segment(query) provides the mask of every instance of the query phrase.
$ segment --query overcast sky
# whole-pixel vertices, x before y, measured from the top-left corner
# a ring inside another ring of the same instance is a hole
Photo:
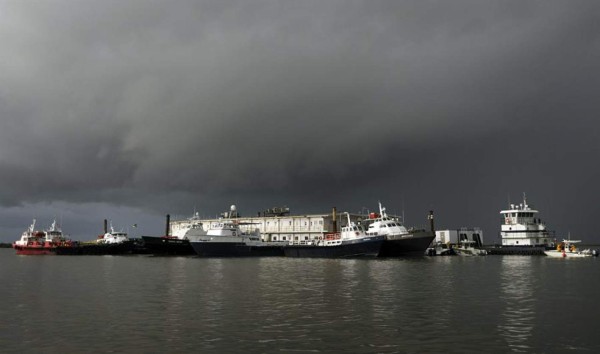
[[[600,119],[600,1],[580,1],[333,1],[40,1],[0,0],[0,241],[13,242],[35,217],[40,227],[48,227],[55,216],[73,239],[88,240],[101,232],[103,218],[133,234],[162,235],[165,214],[189,216],[196,210],[203,216],[213,216],[235,204],[244,216],[274,206],[289,206],[293,213],[329,212],[334,205],[341,211],[375,210],[380,199],[390,212],[405,213],[408,226],[425,225],[427,212],[434,209],[437,228],[482,227],[486,244],[497,242],[501,209],[522,199],[523,192],[558,237],[567,236],[600,244],[597,224],[600,171]]]

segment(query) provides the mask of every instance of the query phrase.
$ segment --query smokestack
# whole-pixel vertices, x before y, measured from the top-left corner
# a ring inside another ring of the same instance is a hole
[[[105,235],[108,231],[107,226],[107,219],[104,219],[104,233]]]
[[[430,210],[429,213],[428,218],[430,222],[430,227],[431,231],[435,233],[434,220],[433,210]]]
[[[165,235],[168,236],[169,236],[170,226],[170,216],[168,213],[166,216],[166,224]]]
[[[333,233],[337,233],[337,218],[336,207],[333,207],[332,209],[332,213],[333,229]]]

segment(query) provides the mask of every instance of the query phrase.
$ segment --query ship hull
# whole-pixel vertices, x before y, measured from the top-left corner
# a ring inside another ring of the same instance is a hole
[[[191,242],[190,244],[197,255],[201,257],[271,257],[284,256],[283,248],[279,245],[253,245],[242,242]]]
[[[145,250],[148,253],[156,255],[195,255],[194,249],[192,247],[189,240],[184,239],[172,238],[149,236],[142,236],[142,238]]]
[[[594,256],[594,254],[590,253],[577,252],[569,251],[564,252],[556,250],[548,250],[550,251],[545,251],[544,254],[549,257],[556,258],[585,258]]]
[[[545,251],[547,248],[543,246],[493,246],[489,247],[483,247],[488,253],[490,255],[545,255]],[[552,247],[547,249],[553,249]]]
[[[15,250],[17,255],[55,255],[56,253],[55,254],[56,247],[44,247],[26,246],[22,246],[12,245]]]
[[[134,254],[135,246],[134,241],[130,240],[121,243],[109,244],[81,244],[70,247],[56,247],[56,255],[119,255]]]
[[[342,258],[365,257],[374,257],[378,256],[384,242],[383,237],[374,237],[374,238],[363,240],[354,240],[333,246],[305,245],[287,245],[282,248],[286,257],[301,258]]]
[[[419,256],[423,256],[430,245],[435,238],[435,232],[422,231],[421,232],[417,232],[406,235],[388,235],[382,245],[379,257]]]

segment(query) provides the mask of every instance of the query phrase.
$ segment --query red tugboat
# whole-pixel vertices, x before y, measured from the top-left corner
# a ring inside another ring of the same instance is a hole
[[[21,238],[13,243],[13,247],[16,251],[16,255],[52,255],[56,253],[56,248],[60,246],[63,247],[73,247],[72,242],[64,237],[60,228],[57,227],[55,219],[54,221],[48,230],[44,231],[35,230],[35,218],[29,228],[22,234]]]

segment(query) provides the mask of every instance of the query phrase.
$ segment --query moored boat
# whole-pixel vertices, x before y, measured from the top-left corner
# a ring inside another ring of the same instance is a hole
[[[384,207],[379,202],[379,213],[373,212],[369,214],[369,218],[364,221],[367,225],[367,234],[372,236],[383,235],[385,238],[379,254],[380,257],[414,256],[423,256],[425,252],[435,238],[435,233],[433,223],[433,213],[431,210],[428,217],[430,224],[430,230],[418,229],[407,229],[397,217],[388,216]]]
[[[475,241],[464,240],[462,242],[461,240],[461,245],[457,248],[455,250],[456,253],[461,256],[483,256],[488,254],[486,250],[474,247]]]
[[[500,234],[503,247],[534,247],[551,249],[554,248],[554,240],[551,232],[548,231],[545,224],[537,215],[539,211],[534,209],[527,203],[527,199],[525,193],[523,195],[523,203],[517,205],[513,204],[509,204],[509,208],[505,210],[501,210],[502,220],[501,230]]]
[[[186,237],[186,233],[191,229],[187,228],[182,228],[171,234],[170,231],[170,215],[166,215],[166,230],[164,236],[141,236],[143,241],[143,246],[146,252],[155,255],[169,255],[182,256],[193,255],[196,253],[191,246],[189,241]],[[193,220],[190,224],[191,228],[201,228],[201,224],[198,220]]]
[[[18,255],[55,255],[57,247],[62,247],[66,248],[73,247],[73,242],[63,236],[62,231],[57,225],[55,219],[50,228],[44,231],[35,230],[35,225],[36,221],[35,218],[27,230],[22,233],[21,238],[13,243],[13,247]]]
[[[351,221],[347,212],[347,225],[341,228],[341,232],[329,233],[317,240],[303,241],[293,241],[283,247],[283,250],[286,257],[331,258],[356,257],[376,257],[379,253],[385,238],[381,235],[368,235],[365,231],[362,226]]]
[[[594,250],[588,249],[581,251],[577,250],[576,244],[581,242],[581,240],[572,240],[568,239],[558,243],[556,249],[552,250],[545,250],[544,252],[546,256],[557,258],[583,258],[595,256],[597,257],[599,255],[599,251],[595,249]]]
[[[241,223],[235,220],[229,220],[225,219],[211,224],[206,232],[200,229],[191,229],[187,236],[190,241],[190,245],[198,256],[205,257],[253,257],[276,256],[284,256],[283,249],[282,249],[284,242],[270,241],[262,241],[259,228],[250,231],[242,230],[241,226],[253,224],[249,223]]]
[[[426,249],[425,254],[425,255],[430,256],[453,256],[457,255],[455,248],[448,244],[445,244],[441,242],[437,242],[436,244]]]
[[[98,236],[97,241],[87,242],[73,242],[70,247],[59,246],[55,251],[57,255],[122,255],[134,253],[136,246],[133,240],[129,239],[127,233],[123,231],[115,231],[111,222],[110,229],[110,233],[107,229],[106,219],[104,222],[104,234]]]

